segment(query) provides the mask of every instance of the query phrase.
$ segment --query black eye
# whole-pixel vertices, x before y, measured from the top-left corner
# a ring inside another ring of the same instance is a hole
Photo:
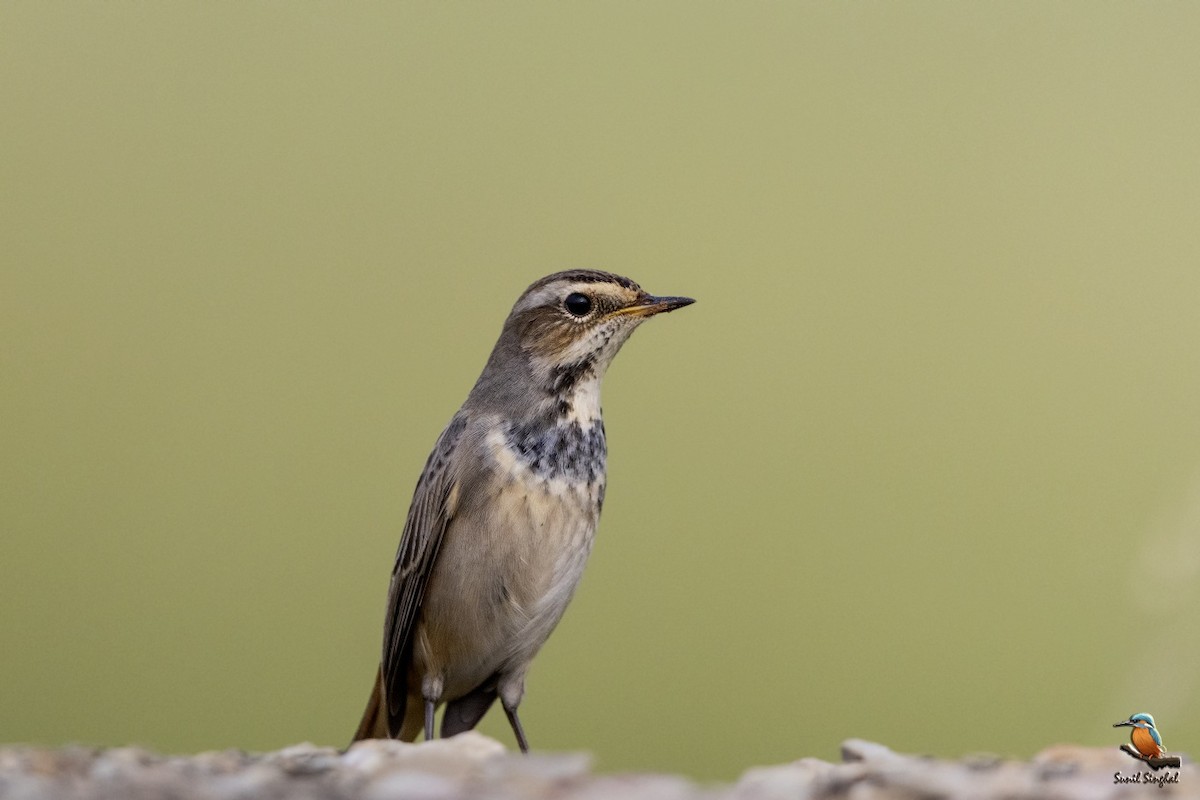
[[[582,317],[588,314],[592,307],[592,302],[589,297],[581,293],[571,293],[564,299],[564,306],[569,313],[577,317]]]

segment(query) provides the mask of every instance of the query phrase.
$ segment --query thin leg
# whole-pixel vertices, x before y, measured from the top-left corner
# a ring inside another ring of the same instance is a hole
[[[509,722],[515,735],[520,749],[523,753],[528,754],[529,750],[529,746],[515,706],[511,707],[502,703]]]
[[[434,724],[435,702],[429,699],[425,699],[424,704],[424,730],[425,738],[428,742],[434,739]]]

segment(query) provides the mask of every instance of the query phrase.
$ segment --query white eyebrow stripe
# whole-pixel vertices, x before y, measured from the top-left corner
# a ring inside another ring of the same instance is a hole
[[[511,312],[515,315],[536,307],[555,304],[561,299],[574,292],[589,294],[589,289],[595,289],[596,282],[569,282],[557,281],[540,288],[520,299]]]

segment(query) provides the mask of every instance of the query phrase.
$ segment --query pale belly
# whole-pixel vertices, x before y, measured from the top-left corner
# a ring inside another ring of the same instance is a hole
[[[592,481],[540,478],[514,468],[496,473],[483,498],[467,503],[448,529],[424,598],[415,646],[410,692],[432,676],[441,682],[441,699],[451,700],[464,695],[490,679],[514,676],[518,680],[561,618],[577,586],[591,550],[603,491],[603,473]]]

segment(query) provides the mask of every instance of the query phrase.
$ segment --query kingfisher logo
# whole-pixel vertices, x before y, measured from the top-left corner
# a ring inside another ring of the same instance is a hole
[[[1113,727],[1130,727],[1130,742],[1122,745],[1120,749],[1132,757],[1147,764],[1155,771],[1165,767],[1179,768],[1181,764],[1181,757],[1168,755],[1164,748],[1162,736],[1156,726],[1153,717],[1148,713],[1137,713],[1125,720],[1114,724]],[[1132,780],[1122,781],[1118,772],[1118,782],[1141,782]]]

